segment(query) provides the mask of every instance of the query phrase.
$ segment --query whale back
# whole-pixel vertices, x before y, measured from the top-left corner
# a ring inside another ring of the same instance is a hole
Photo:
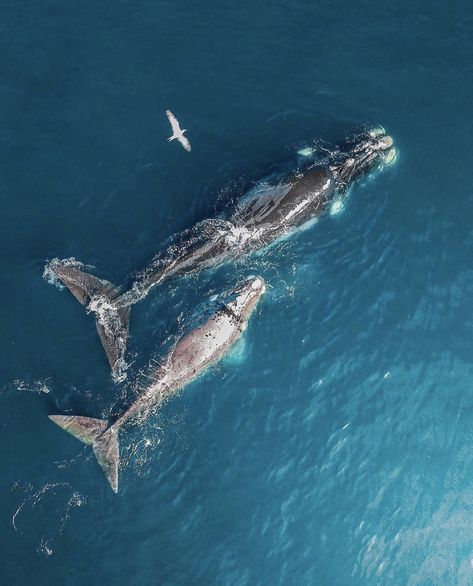
[[[300,174],[285,178],[274,184],[264,182],[251,192],[250,196],[243,199],[232,218],[233,223],[251,229],[270,226],[276,228],[281,226],[288,227],[301,225],[315,216],[321,215],[333,194],[333,183],[331,174],[328,168],[323,166],[318,166]]]

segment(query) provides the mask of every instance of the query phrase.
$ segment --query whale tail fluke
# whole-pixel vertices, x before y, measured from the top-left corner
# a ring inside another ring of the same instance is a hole
[[[94,418],[75,416],[50,415],[49,418],[63,429],[87,445],[91,445],[95,456],[114,492],[118,493],[118,473],[119,455],[118,432],[113,429],[108,427],[108,421]]]
[[[130,306],[116,308],[113,303],[120,289],[107,281],[90,274],[73,265],[66,261],[61,261],[54,259],[46,268],[45,273],[51,274],[70,290],[76,299],[89,310],[95,313],[97,331],[112,369],[112,375],[116,381],[123,380],[126,376],[125,372],[126,366],[124,358],[128,334]]]

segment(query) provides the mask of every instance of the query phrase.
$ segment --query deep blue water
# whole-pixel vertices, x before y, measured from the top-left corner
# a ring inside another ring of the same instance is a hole
[[[218,3],[134,1],[99,2],[46,0],[1,3],[0,17],[1,348],[0,582],[9,585],[316,585],[452,585],[473,583],[473,349],[472,188],[473,12],[469,2],[282,1]],[[53,425],[46,415],[59,412],[101,416],[117,412],[133,396],[129,385],[114,386],[91,318],[67,291],[60,291],[42,279],[43,264],[53,257],[74,257],[95,267],[96,274],[119,284],[157,252],[170,235],[212,215],[224,199],[316,138],[335,142],[361,124],[382,124],[394,136],[399,153],[396,165],[355,185],[343,210],[259,258],[156,289],[132,310],[130,378],[156,358],[199,312],[210,296],[249,274],[261,273],[271,286],[239,347],[227,359],[190,386],[144,426],[127,429],[121,436],[124,464],[119,495],[112,494],[88,449]],[[169,130],[164,111],[169,106],[189,130],[193,153],[166,142]]]

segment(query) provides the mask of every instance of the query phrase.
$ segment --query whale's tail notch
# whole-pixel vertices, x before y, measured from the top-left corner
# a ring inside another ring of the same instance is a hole
[[[124,358],[129,328],[130,306],[115,308],[112,301],[118,296],[119,288],[107,281],[90,274],[75,266],[55,259],[47,267],[47,272],[54,275],[63,285],[67,287],[76,299],[89,310],[95,313],[97,330],[111,367],[113,379],[120,380],[126,377],[125,373],[126,365]]]
[[[95,456],[114,492],[118,493],[118,476],[119,454],[118,432],[109,426],[107,420],[86,417],[74,416],[50,415],[49,418],[60,427],[87,445],[91,445]]]

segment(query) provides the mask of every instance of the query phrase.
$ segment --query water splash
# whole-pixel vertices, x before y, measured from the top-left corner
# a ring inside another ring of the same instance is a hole
[[[104,296],[93,297],[87,308],[87,313],[94,313],[96,317],[97,323],[101,325],[106,334],[107,339],[113,340],[115,345],[119,348],[119,357],[113,365],[112,374],[112,378],[116,383],[123,382],[127,377],[127,371],[130,365],[125,361],[124,356],[126,349],[127,333],[123,331],[122,323],[118,312],[115,306],[109,301],[111,300]]]
[[[48,262],[45,266],[42,275],[44,280],[62,290],[65,288],[54,272],[53,267],[62,266],[70,267],[75,268],[79,270],[90,269],[94,267],[84,264],[72,257],[64,259],[60,259],[56,257]]]
[[[297,151],[297,155],[298,154],[304,157],[309,157],[314,154],[315,150],[314,148],[310,147],[306,147]]]
[[[31,382],[19,379],[15,379],[12,384],[19,391],[25,391],[40,394],[49,394],[51,391],[51,380],[46,378],[47,379],[41,379],[35,380]]]
[[[345,206],[344,206],[343,202],[339,197],[332,202],[330,209],[330,215],[332,216],[340,214],[344,209]]]

